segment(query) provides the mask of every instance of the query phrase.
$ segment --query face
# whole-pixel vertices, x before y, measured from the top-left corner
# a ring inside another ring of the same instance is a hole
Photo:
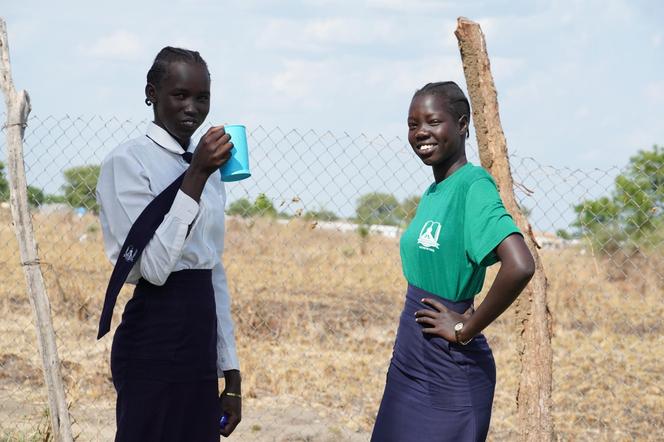
[[[146,85],[146,95],[154,103],[155,123],[166,130],[186,148],[192,135],[203,122],[208,115],[210,102],[210,81],[207,68],[197,63],[174,62],[169,64],[168,72],[157,88],[150,84]]]
[[[458,120],[447,111],[445,98],[439,95],[425,93],[416,95],[411,102],[408,117],[408,140],[414,151],[425,164],[433,166],[447,164],[451,165],[457,160],[465,156],[465,136],[467,128],[467,122],[466,117]]]

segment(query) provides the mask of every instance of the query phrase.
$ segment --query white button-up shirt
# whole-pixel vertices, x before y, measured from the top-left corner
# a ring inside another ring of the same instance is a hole
[[[127,283],[136,284],[141,277],[155,285],[163,285],[172,272],[188,269],[212,269],[212,279],[215,295],[217,322],[217,369],[220,377],[224,370],[239,369],[234,336],[234,326],[230,312],[230,300],[226,276],[221,259],[224,246],[224,209],[226,201],[225,186],[216,172],[209,177],[198,203],[183,192],[179,190],[169,211],[127,277]],[[104,240],[105,252],[114,265],[122,246],[131,227],[144,208],[160,193],[187,169],[188,165],[181,156],[185,151],[169,133],[154,123],[150,123],[146,135],[126,142],[114,149],[103,161],[97,187],[97,200],[100,206],[100,219]],[[193,223],[191,230],[187,236],[188,227]],[[193,151],[195,146],[190,145],[188,150]]]

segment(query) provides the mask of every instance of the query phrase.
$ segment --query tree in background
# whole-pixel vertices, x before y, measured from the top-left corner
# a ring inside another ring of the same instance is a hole
[[[259,216],[276,217],[277,212],[271,200],[264,193],[260,193],[257,197],[254,203],[253,208],[255,214]]]
[[[317,211],[308,211],[304,213],[303,218],[306,220],[329,221],[336,221],[340,218],[333,212],[322,208]]]
[[[100,171],[100,165],[87,165],[70,168],[64,171],[64,175],[66,183],[63,187],[66,202],[73,207],[83,207],[98,215],[99,209],[95,195],[95,191]]]
[[[226,212],[228,215],[239,216],[244,218],[256,216],[263,217],[263,216],[272,217],[277,217],[277,212],[272,202],[264,193],[260,193],[257,197],[253,204],[246,198],[241,198],[230,204]]]
[[[615,190],[612,195],[585,201],[573,207],[577,217],[572,225],[578,229],[581,234],[587,237],[595,244],[597,249],[609,254],[626,245],[638,247],[645,245],[659,243],[664,232],[664,148],[655,145],[652,150],[640,151],[630,159],[626,170],[615,178]]]
[[[361,196],[358,200],[356,208],[356,223],[363,224],[398,225],[401,219],[399,211],[400,206],[396,198],[391,194],[377,192],[373,192]]]
[[[4,202],[8,201],[10,196],[9,191],[9,185],[7,180],[5,176],[5,172],[4,170],[5,166],[3,162],[0,162],[0,202]]]
[[[230,204],[226,212],[229,215],[236,216],[240,216],[244,218],[249,217],[253,215],[253,205],[248,199],[244,198],[240,198]]]
[[[46,202],[48,197],[55,197],[51,195],[45,195],[42,189],[28,184],[27,189],[28,202],[30,206],[35,207],[39,206]],[[4,202],[8,201],[10,197],[9,188],[9,184],[5,176],[5,166],[3,162],[0,162],[0,202]]]
[[[400,204],[399,211],[400,219],[404,221],[405,224],[408,224],[413,218],[415,216],[416,210],[420,202],[421,198],[420,196],[412,196],[407,198]]]
[[[42,189],[38,188],[34,186],[28,185],[27,188],[27,193],[28,201],[29,205],[33,207],[37,207],[43,204],[45,200],[45,195]]]

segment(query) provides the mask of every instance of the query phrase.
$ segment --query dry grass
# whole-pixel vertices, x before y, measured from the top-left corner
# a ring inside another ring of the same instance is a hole
[[[319,416],[367,438],[379,403],[405,289],[400,271],[397,241],[371,236],[362,255],[359,235],[317,230],[298,219],[284,226],[263,219],[249,223],[229,220],[225,261],[228,271],[248,409],[271,407],[269,416],[278,421],[283,410],[273,404],[296,404],[315,410]],[[554,412],[557,437],[561,440],[657,440],[664,424],[662,318],[664,314],[664,256],[634,257],[616,278],[615,266],[608,260],[598,260],[572,249],[542,252],[550,284],[550,302],[554,323]],[[79,218],[66,214],[34,217],[49,292],[72,411],[81,440],[109,440],[113,425],[112,409],[114,396],[108,364],[110,337],[95,342],[97,320],[107,279],[111,269],[104,256],[97,219],[90,216]],[[44,408],[44,396],[31,314],[8,215],[0,212],[0,276],[2,280],[0,291],[0,416],[12,417],[0,423],[0,436],[39,419],[31,414]],[[491,436],[492,440],[513,440],[516,427],[514,402],[519,368],[512,317],[508,312],[486,331],[497,360],[498,380]],[[125,289],[115,311],[114,326],[130,293]],[[324,440],[333,440],[336,429]]]

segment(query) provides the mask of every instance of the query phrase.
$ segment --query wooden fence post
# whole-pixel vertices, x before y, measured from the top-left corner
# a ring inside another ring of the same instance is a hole
[[[68,442],[73,441],[71,426],[60,369],[55,336],[52,323],[50,306],[40,266],[27,197],[27,187],[23,154],[23,138],[30,109],[29,97],[26,91],[16,92],[12,81],[6,24],[0,17],[0,84],[5,96],[7,121],[5,125],[7,140],[11,211],[20,252],[20,257],[25,276],[27,288],[35,320],[39,349],[42,359],[48,395],[51,424],[55,440],[59,442]]]
[[[518,392],[516,397],[521,441],[547,442],[553,440],[553,424],[551,414],[552,370],[551,320],[547,302],[547,281],[530,223],[520,210],[514,194],[506,141],[500,121],[497,95],[492,75],[484,37],[479,24],[462,17],[457,22],[456,34],[460,51],[471,104],[481,163],[491,174],[497,182],[502,200],[524,235],[527,244],[533,255],[536,265],[536,273],[528,286],[516,302],[516,313],[520,331],[519,352],[521,363]]]

